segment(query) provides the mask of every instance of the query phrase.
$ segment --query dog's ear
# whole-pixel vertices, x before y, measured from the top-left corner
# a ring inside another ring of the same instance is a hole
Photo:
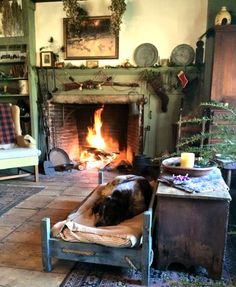
[[[101,207],[104,202],[105,198],[103,197],[102,197],[98,199],[94,204],[92,208],[92,213],[94,214],[98,213]]]
[[[92,207],[92,214],[97,214],[99,211],[101,204],[102,203],[95,203]]]
[[[120,198],[122,197],[122,191],[117,189],[115,189],[112,193],[112,197],[115,198],[119,199]]]

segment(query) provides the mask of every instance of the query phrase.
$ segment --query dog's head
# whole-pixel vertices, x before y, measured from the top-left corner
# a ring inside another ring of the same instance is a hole
[[[92,210],[95,215],[96,215],[97,219],[95,225],[96,227],[103,226],[107,226],[116,225],[120,223],[123,219],[123,215],[124,211],[122,206],[117,198],[114,198],[110,196],[109,196],[105,198],[100,202],[99,202],[94,206]]]

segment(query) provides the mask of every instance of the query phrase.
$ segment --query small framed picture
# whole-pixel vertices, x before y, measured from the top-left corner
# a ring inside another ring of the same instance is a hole
[[[98,65],[98,61],[92,60],[87,60],[86,63],[86,67],[89,68],[98,68],[99,64]]]
[[[43,67],[53,67],[54,65],[54,55],[52,51],[44,51],[40,52],[40,66]]]

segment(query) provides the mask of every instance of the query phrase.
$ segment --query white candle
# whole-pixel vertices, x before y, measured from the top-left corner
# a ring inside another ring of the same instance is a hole
[[[190,153],[184,152],[185,153],[181,153],[181,155],[180,166],[184,168],[192,168],[194,167],[195,155],[194,153]]]

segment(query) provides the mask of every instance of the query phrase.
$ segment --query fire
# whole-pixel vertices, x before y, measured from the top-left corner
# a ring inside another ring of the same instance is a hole
[[[117,143],[115,142],[111,139],[106,139],[102,136],[102,132],[101,131],[103,123],[102,124],[101,116],[103,111],[103,107],[98,109],[97,109],[94,114],[94,123],[93,127],[89,127],[88,129],[88,133],[86,139],[90,147],[83,151],[82,152],[80,158],[80,162],[85,163],[86,163],[86,168],[102,168],[108,164],[116,158],[117,154],[118,153],[112,152],[108,152],[104,150],[108,147],[106,146],[117,148]]]
[[[100,149],[104,149],[106,146],[104,139],[101,134],[101,130],[102,126],[101,116],[103,109],[104,108],[99,108],[101,109],[96,110],[94,116],[94,127],[90,128],[88,128],[88,134],[86,139],[90,146],[95,147]]]

